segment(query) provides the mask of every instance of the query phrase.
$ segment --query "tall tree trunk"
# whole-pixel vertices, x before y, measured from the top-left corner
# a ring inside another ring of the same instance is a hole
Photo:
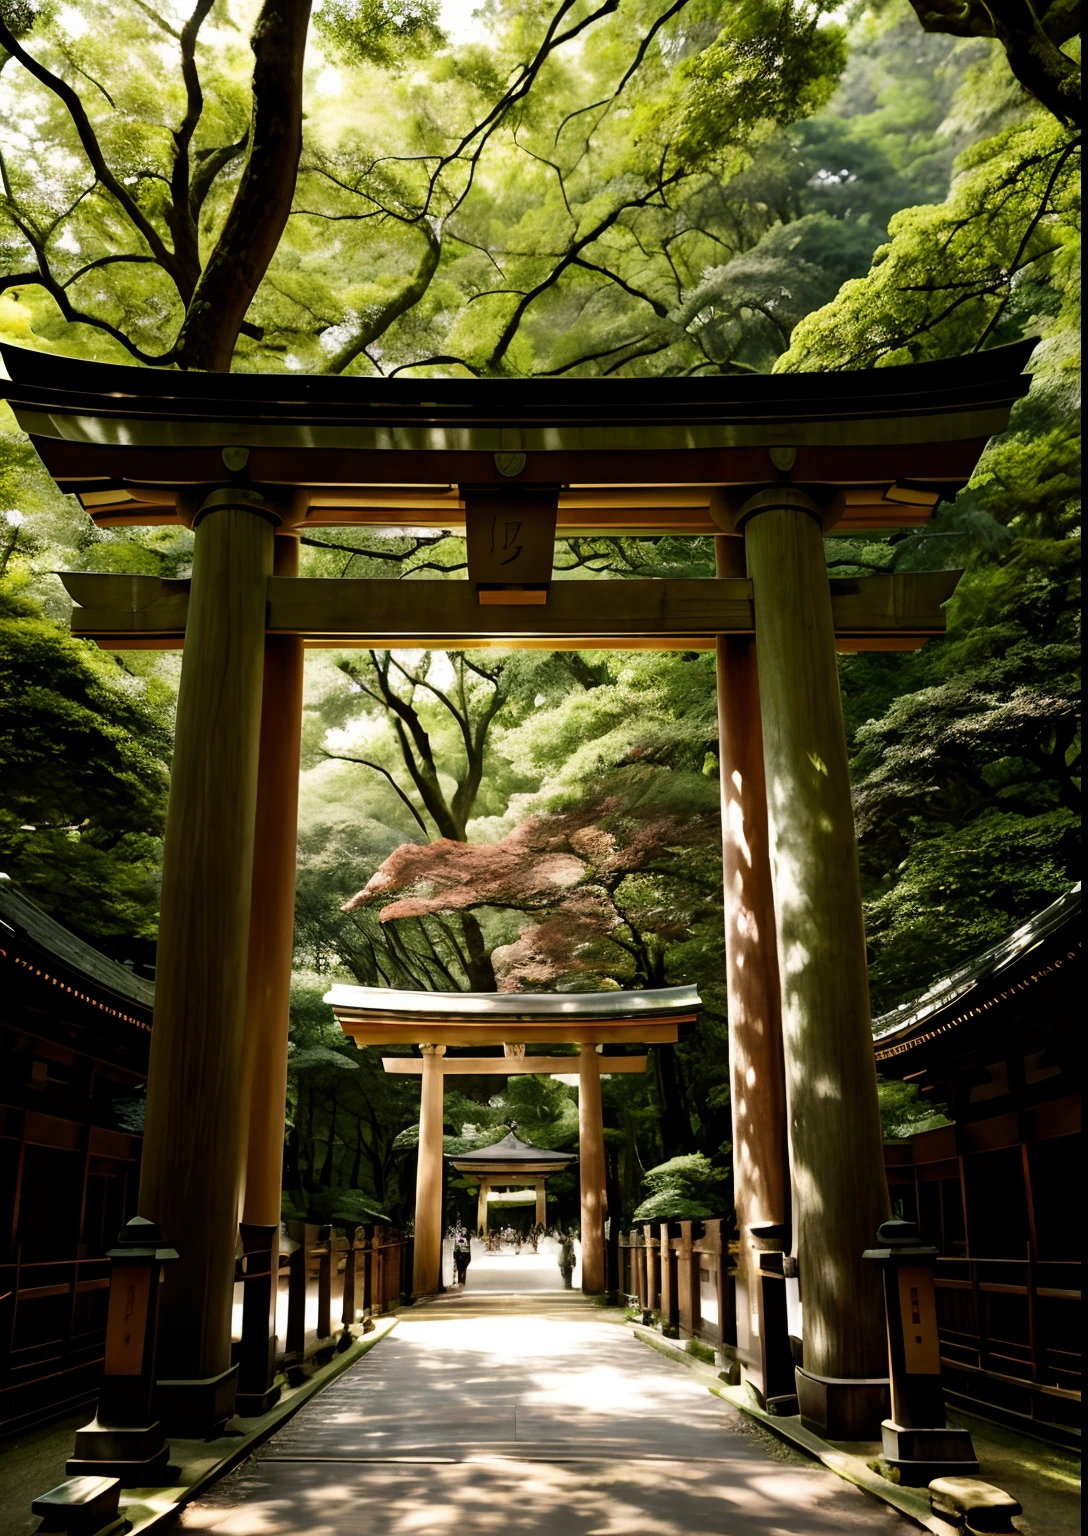
[[[255,57],[252,130],[249,154],[231,210],[200,278],[177,341],[176,359],[180,368],[229,372],[237,338],[250,305],[276,251],[291,209],[302,145],[302,92],[304,55],[311,7],[310,0],[264,0],[251,43]]]
[[[331,1188],[333,1182],[335,1145],[336,1147],[336,1123],[338,1100],[334,1091],[332,1098],[331,1113],[328,1135],[326,1153],[319,1178],[319,1183],[322,1188]]]
[[[487,949],[479,923],[474,914],[465,912],[460,918],[467,951],[466,965],[472,991],[497,992],[497,983],[491,956]]]
[[[666,1159],[697,1150],[690,1119],[684,1101],[679,1068],[674,1045],[657,1046],[654,1051],[658,1089],[661,1097],[662,1113],[661,1127]]]
[[[314,1189],[314,1155],[315,1151],[314,1130],[315,1094],[312,1083],[308,1085],[307,1100],[307,1110],[304,1136],[300,1138],[302,1145],[305,1149],[306,1169],[300,1179],[300,1188],[306,1193],[312,1193]]]

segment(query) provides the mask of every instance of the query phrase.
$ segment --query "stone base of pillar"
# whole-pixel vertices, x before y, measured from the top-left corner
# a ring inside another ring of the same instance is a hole
[[[73,1457],[66,1464],[66,1477],[116,1477],[126,1487],[151,1486],[166,1481],[171,1447],[165,1442],[162,1425],[158,1422],[142,1427],[112,1427],[100,1424],[97,1418],[76,1433]]]
[[[880,1438],[882,1421],[890,1414],[890,1378],[832,1378],[819,1376],[795,1366],[796,1395],[803,1426],[829,1441],[872,1441]]]
[[[167,1432],[184,1438],[213,1438],[235,1414],[238,1367],[234,1364],[224,1372],[205,1379],[159,1380],[156,1385],[159,1408],[163,1424]]]
[[[979,1467],[969,1430],[955,1428],[907,1428],[887,1418],[881,1425],[883,1455],[886,1461],[900,1471],[900,1481],[904,1486],[924,1487],[937,1477],[978,1477]]]

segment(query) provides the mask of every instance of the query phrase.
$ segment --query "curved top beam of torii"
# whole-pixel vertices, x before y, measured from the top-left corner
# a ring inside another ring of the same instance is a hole
[[[344,1032],[359,1045],[428,1044],[448,1046],[504,1046],[510,1043],[592,1044],[671,1043],[688,1032],[698,1019],[701,1003],[697,989],[690,985],[627,991],[612,990],[590,993],[435,993],[335,984],[324,997]],[[576,1068],[577,1058],[563,1059],[558,1067],[552,1059],[546,1067],[534,1066],[531,1070],[562,1071],[565,1066]],[[508,1058],[504,1070],[512,1070]]]
[[[171,522],[187,518],[174,493],[189,487],[245,483],[289,492],[295,517],[312,526],[338,524],[458,527],[464,523],[465,488],[505,486],[513,498],[537,488],[558,492],[558,535],[601,533],[702,535],[722,531],[722,492],[785,481],[845,491],[840,531],[926,522],[937,500],[966,483],[989,437],[1007,427],[1011,406],[1030,386],[1024,371],[1035,343],[1031,340],[961,358],[832,374],[803,373],[641,380],[415,380],[276,374],[196,374],[93,363],[6,345],[0,351],[9,377],[0,388],[60,488],[78,495],[99,524]]]

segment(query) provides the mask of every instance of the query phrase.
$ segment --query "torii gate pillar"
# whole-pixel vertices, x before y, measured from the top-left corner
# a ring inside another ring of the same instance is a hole
[[[861,1255],[889,1211],[873,1053],[859,872],[829,589],[823,546],[825,509],[801,489],[782,484],[753,496],[738,510],[753,593],[781,1000],[795,1251],[799,1265],[803,1321],[804,1369],[796,1372],[801,1415],[834,1439],[867,1439],[881,1416],[881,1379],[888,1374],[879,1279]]]
[[[756,646],[753,636],[720,636],[716,644],[723,849],[723,873],[735,1203],[739,1242],[736,1287],[737,1351],[744,1377],[763,1399],[791,1397],[795,1390],[785,1305],[785,1281],[765,1276],[759,1260],[762,1249],[790,1248],[785,1090],[773,892],[770,865]],[[717,573],[721,578],[746,576],[743,538],[718,536],[715,541]]]
[[[582,1043],[579,1048],[579,1164],[580,1175],[582,1291],[598,1295],[606,1291],[604,1224],[606,1210],[602,1096],[601,1091],[600,1058],[593,1044]]]
[[[301,636],[266,634],[265,645],[247,992],[244,1093],[248,1111],[248,1143],[245,1166],[241,1235],[250,1274],[244,1289],[241,1346],[239,1357],[237,1411],[244,1416],[261,1416],[279,1399],[275,1378],[278,1247],[281,1206],[296,878],[298,799],[303,697],[304,643]],[[299,535],[290,531],[275,537],[274,574],[281,577],[298,576]]]
[[[446,1046],[425,1044],[420,1047],[423,1060],[414,1233],[412,1295],[431,1295],[439,1290],[441,1274],[443,1167],[443,1113],[444,1079],[442,1060]]]
[[[231,1326],[240,1187],[247,1127],[243,1082],[247,973],[268,578],[272,570],[275,515],[259,492],[237,486],[211,491],[197,511],[189,615],[178,705],[165,842],[156,988],[139,1210],[166,1231],[181,1256],[165,1278],[164,1317],[159,1346],[160,1404],[165,1424],[189,1435],[209,1435],[235,1411],[236,1369],[231,1360]]]

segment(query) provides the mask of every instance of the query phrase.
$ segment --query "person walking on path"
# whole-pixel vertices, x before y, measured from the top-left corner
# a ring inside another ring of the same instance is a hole
[[[559,1266],[565,1290],[571,1289],[575,1262],[574,1231],[563,1232],[561,1229],[557,1234],[560,1242]]]
[[[463,1288],[466,1284],[468,1267],[471,1261],[471,1242],[467,1230],[463,1228],[459,1219],[453,1232],[453,1255],[455,1267],[457,1284]]]

